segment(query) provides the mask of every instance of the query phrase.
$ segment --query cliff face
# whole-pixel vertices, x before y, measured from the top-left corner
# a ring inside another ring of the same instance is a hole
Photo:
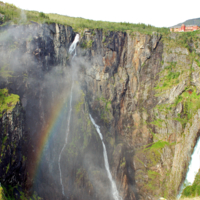
[[[87,32],[87,39],[94,41],[91,48],[90,58],[94,67],[86,68],[85,72],[86,76],[87,100],[94,115],[104,129],[104,133],[108,140],[108,145],[110,149],[110,159],[113,173],[120,183],[121,189],[124,199],[154,199],[155,197],[164,196],[171,198],[175,197],[187,171],[188,164],[199,134],[199,62],[198,46],[199,42],[199,37],[192,39],[187,43],[189,48],[183,48],[180,42],[183,38],[178,38],[178,35],[171,35],[167,38],[161,39],[161,35],[154,33],[151,36],[147,35],[136,34],[133,36],[120,33],[101,33],[96,32],[95,37]],[[98,56],[98,61],[94,59]]]
[[[29,152],[29,169],[35,165],[37,151],[40,138],[50,124],[49,117],[53,108],[61,102],[66,102],[71,90],[73,79],[75,86],[73,90],[73,108],[68,143],[61,160],[65,192],[69,197],[62,197],[58,164],[58,156],[62,148],[66,130],[69,111],[69,105],[67,104],[60,119],[61,123],[53,136],[50,145],[46,147],[39,174],[35,181],[30,180],[38,194],[46,199],[59,199],[63,198],[76,199],[112,199],[109,189],[109,184],[104,167],[103,152],[101,141],[89,119],[89,113],[91,113],[102,132],[107,149],[111,172],[121,196],[125,199],[154,199],[163,196],[171,198],[175,196],[185,176],[192,152],[200,131],[200,106],[199,93],[200,89],[199,56],[199,36],[192,37],[186,41],[187,48],[180,42],[184,39],[173,33],[168,37],[163,37],[157,33],[146,35],[138,33],[132,34],[120,32],[113,32],[98,30],[85,30],[79,33],[81,38],[77,50],[77,56],[72,62],[68,50],[75,36],[72,28],[56,24],[48,25],[31,24],[33,25],[12,27],[6,30],[9,37],[1,39],[1,64],[14,72],[14,76],[7,79],[1,83],[2,87],[8,87],[10,91],[20,95],[26,118],[25,128],[28,133],[28,139],[33,146],[34,151]]]
[[[59,74],[62,74],[62,69],[58,65],[65,65],[67,61],[67,55],[66,53],[73,36],[72,29],[70,27],[58,26],[59,25],[52,26],[33,24],[29,26],[12,26],[2,30],[0,38],[0,44],[1,84],[1,88],[7,87],[11,93],[18,94],[20,97],[22,103],[21,112],[26,120],[22,122],[24,130],[27,134],[26,142],[24,138],[20,139],[28,145],[22,150],[22,154],[28,155],[26,169],[29,173],[26,183],[23,179],[23,182],[32,194],[33,182],[33,168],[35,171],[38,145],[41,136],[48,123],[48,117],[50,114],[53,106],[55,106],[55,99],[58,99],[57,103],[63,98],[62,91],[63,86],[66,85],[64,78]],[[12,186],[17,185],[22,180],[17,176],[17,181]],[[3,142],[4,135],[3,125],[2,126],[1,137]],[[0,182],[8,186],[9,179]],[[16,137],[15,132],[11,132],[9,137]],[[10,156],[6,159],[14,159],[14,156]],[[18,160],[22,159],[22,155],[19,155]],[[69,30],[72,34],[66,34]],[[58,66],[57,68],[52,69],[53,66]],[[11,171],[12,176],[15,176],[15,174]],[[20,144],[18,148],[23,148]],[[51,72],[55,75],[53,78]],[[8,130],[5,131],[9,134]],[[53,154],[50,151],[49,154]],[[48,180],[47,189],[49,183]],[[20,166],[24,164],[21,163]]]
[[[26,163],[26,155],[24,150],[26,141],[26,137],[24,128],[25,124],[25,119],[24,112],[20,104],[17,104],[13,110],[3,114],[3,115],[0,121],[0,143],[0,180],[1,184],[9,191],[10,188],[7,186],[15,187],[15,195],[19,195],[19,191],[26,187],[25,186],[27,176]]]
[[[104,129],[104,134],[109,133],[108,137],[110,141],[114,140],[110,146],[110,158],[112,165],[112,169],[115,176],[121,184],[121,189],[124,199],[134,199],[145,198],[149,195],[146,188],[148,184],[148,170],[144,167],[148,161],[144,151],[142,154],[139,149],[153,142],[152,135],[149,130],[147,123],[149,119],[149,113],[158,101],[154,96],[155,93],[153,89],[158,76],[157,75],[160,71],[160,65],[162,58],[163,45],[160,41],[161,36],[155,33],[151,36],[137,34],[133,36],[117,33],[112,36],[112,32],[108,37],[109,43],[102,43],[102,57],[103,63],[95,63],[93,69],[86,70],[86,74],[88,85],[88,97],[90,106],[93,111],[94,115]],[[92,78],[89,78],[92,73],[96,75]]]

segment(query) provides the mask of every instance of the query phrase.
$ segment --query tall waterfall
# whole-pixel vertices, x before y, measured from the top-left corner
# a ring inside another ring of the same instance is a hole
[[[100,131],[100,128],[95,122],[91,115],[89,115],[91,120],[97,131],[101,139],[103,147],[103,150],[104,162],[108,177],[111,183],[111,187],[112,193],[114,200],[122,200],[121,196],[120,196],[116,186],[116,184],[112,177],[110,170],[109,165],[107,154],[106,147],[103,141],[103,137]]]
[[[194,151],[191,157],[191,159],[188,170],[186,176],[184,183],[181,187],[179,194],[177,197],[178,198],[180,198],[182,193],[184,189],[184,186],[190,184],[188,185],[192,185],[195,179],[195,177],[199,170],[200,166],[200,138],[199,138],[194,149]]]
[[[72,59],[76,56],[76,46],[79,41],[79,34],[76,34],[75,38],[73,42],[69,48],[69,53],[71,54],[75,51],[74,55]]]
[[[68,137],[70,129],[71,111],[72,113],[72,94],[74,81],[72,81],[71,91],[70,96],[70,107],[68,121],[68,127],[66,133],[65,142],[63,146],[59,155],[58,163],[60,175],[60,182],[62,189],[62,194],[65,195],[63,182],[62,179],[62,174],[60,162],[62,154],[67,144]],[[70,45],[69,52],[71,55],[75,50],[75,53],[72,59],[73,59],[75,55],[76,57],[76,46],[79,41],[79,34],[76,34],[75,38],[72,44]]]
[[[62,180],[62,175],[60,163],[61,158],[63,151],[65,148],[67,144],[67,141],[70,129],[71,111],[72,113],[72,95],[73,85],[73,81],[72,84],[70,98],[70,108],[68,120],[68,127],[66,133],[65,142],[63,146],[59,155],[59,159],[58,161],[60,176],[60,181],[62,188],[62,194],[65,195],[64,190],[64,188]]]

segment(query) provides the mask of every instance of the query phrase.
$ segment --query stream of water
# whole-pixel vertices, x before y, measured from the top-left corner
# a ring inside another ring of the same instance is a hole
[[[58,163],[59,167],[60,177],[60,181],[62,188],[62,194],[65,195],[64,190],[64,188],[62,178],[62,174],[60,162],[62,154],[67,144],[67,141],[70,129],[71,111],[72,113],[72,95],[73,85],[73,81],[72,84],[70,98],[70,108],[68,120],[68,127],[66,133],[65,142],[63,146],[59,155]]]
[[[67,144],[68,137],[70,130],[70,122],[71,118],[72,106],[72,94],[74,81],[72,81],[71,91],[70,96],[70,107],[68,121],[68,127],[66,133],[65,142],[63,146],[59,155],[58,163],[60,176],[60,182],[62,189],[62,193],[65,197],[64,187],[62,179],[62,174],[60,161],[62,156],[62,154]],[[76,46],[79,41],[79,34],[76,34],[75,38],[73,42],[70,46],[69,49],[69,53],[71,54],[75,51],[74,55],[72,59],[73,61],[73,59],[76,55]]]
[[[95,122],[91,115],[90,114],[90,118],[98,133],[101,139],[103,147],[103,151],[104,161],[105,166],[109,180],[110,180],[112,193],[114,200],[122,200],[121,196],[120,196],[116,186],[116,184],[112,177],[110,170],[109,165],[107,154],[106,147],[103,141],[103,137],[100,131],[100,128]],[[59,155],[58,163],[60,175],[60,182],[62,189],[62,194],[65,195],[63,182],[62,177],[61,165],[60,161],[61,161],[62,154],[67,144],[67,141],[70,130],[70,124],[72,108],[72,97],[73,85],[73,81],[72,84],[70,98],[70,107],[68,121],[68,127],[66,133],[65,142],[63,146]],[[75,52],[72,59],[76,56],[76,46],[79,41],[79,36],[78,33],[75,37],[75,38],[69,49],[69,53],[71,54],[74,52]]]
[[[76,55],[76,46],[79,41],[79,34],[76,34],[75,38],[73,42],[69,48],[69,52],[71,55],[74,51],[75,52],[72,58],[73,59]]]
[[[122,200],[121,196],[120,196],[116,186],[116,184],[112,177],[110,170],[109,165],[107,154],[106,147],[103,141],[103,137],[100,131],[100,128],[95,122],[91,115],[89,115],[91,120],[97,131],[102,142],[103,148],[104,163],[107,173],[109,180],[110,180],[112,193],[114,200]]]
[[[180,198],[183,191],[185,187],[185,186],[192,185],[195,179],[195,177],[199,170],[200,166],[200,138],[199,138],[194,149],[188,169],[185,180],[181,187],[180,191],[177,197],[178,199]]]

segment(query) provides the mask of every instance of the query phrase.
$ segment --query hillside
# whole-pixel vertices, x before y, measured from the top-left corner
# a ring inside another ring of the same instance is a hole
[[[200,26],[200,18],[196,18],[194,19],[190,19],[176,25],[175,25],[171,27],[181,26],[182,24],[189,25],[196,25]]]
[[[0,3],[0,11],[2,18],[0,30],[0,98],[1,113],[0,122],[0,187],[0,199],[5,194],[8,199],[39,199],[37,195],[44,200],[154,200],[163,198],[174,200],[184,182],[200,132],[200,31],[181,33],[170,33],[168,28],[158,28],[142,24],[117,23],[96,21],[53,14],[46,14],[33,11],[24,11],[11,4]],[[186,189],[187,197],[194,196],[191,190]],[[200,185],[194,184],[195,194]]]
[[[134,32],[138,31],[142,33],[145,33],[150,34],[154,31],[165,33],[166,33],[170,32],[168,28],[158,28],[150,25],[140,24],[134,24],[122,22],[118,23],[115,22],[99,21],[90,20],[82,18],[78,18],[60,15],[58,14],[45,14],[41,12],[21,10],[21,9],[12,4],[4,3],[0,1],[0,21],[9,23],[12,19],[12,23],[19,24],[27,24],[32,22],[43,23],[47,23],[49,24],[56,23],[64,25],[72,26],[74,30],[79,31],[86,28],[93,29],[101,29],[113,31],[129,31]],[[4,18],[1,17],[1,14],[3,14]]]

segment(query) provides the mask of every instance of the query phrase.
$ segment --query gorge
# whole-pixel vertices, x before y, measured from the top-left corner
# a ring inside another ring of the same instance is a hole
[[[71,106],[72,102],[72,97],[73,85],[74,83],[72,82],[71,90],[70,99],[70,108],[68,120],[68,125],[66,135],[65,142],[61,151],[59,155],[59,162],[58,160],[60,175],[60,181],[62,188],[62,194],[65,195],[64,190],[63,184],[62,181],[62,175],[61,171],[60,162],[63,151],[65,148],[67,144],[67,139],[69,134],[70,128],[70,123],[72,108]],[[75,50],[75,53],[73,57],[73,59],[76,54],[76,48],[77,42],[79,41],[79,37],[78,33],[75,37],[75,38],[72,44],[70,45],[69,52],[71,55]]]
[[[73,27],[56,23],[41,23],[31,22],[27,24],[9,25],[0,27],[0,89],[8,88],[9,94],[18,94],[19,100],[12,104],[13,108],[3,112],[0,121],[0,182],[13,198],[17,199],[22,191],[30,198],[36,194],[43,199],[98,200],[153,200],[162,197],[173,200],[177,196],[185,179],[193,152],[200,135],[200,33],[164,33],[157,31],[148,33],[125,31],[110,31],[112,30],[82,28],[74,30]]]
[[[100,131],[100,127],[96,124],[94,120],[91,116],[90,114],[90,118],[98,133],[102,141],[103,148],[104,162],[105,166],[108,176],[109,179],[111,183],[112,193],[114,200],[118,200],[122,199],[119,195],[116,185],[115,181],[113,179],[110,171],[109,166],[108,160],[107,153],[105,145],[103,141],[103,137]]]

